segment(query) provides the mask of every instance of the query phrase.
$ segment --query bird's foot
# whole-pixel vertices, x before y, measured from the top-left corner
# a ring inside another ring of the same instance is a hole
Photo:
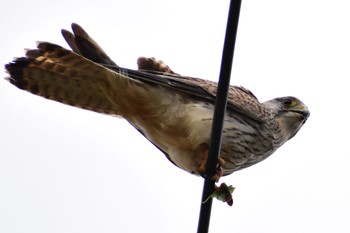
[[[200,165],[199,170],[199,174],[204,178],[208,178],[214,180],[216,182],[220,181],[219,180],[223,175],[224,171],[222,167],[224,165],[225,161],[223,159],[219,158],[218,159],[218,165],[216,169],[216,174],[214,176],[210,176],[210,177],[206,174],[206,170],[208,159],[208,154],[206,154],[205,158],[201,164]]]

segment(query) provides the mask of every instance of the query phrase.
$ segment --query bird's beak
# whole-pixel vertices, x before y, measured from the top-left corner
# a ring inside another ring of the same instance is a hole
[[[299,115],[303,123],[305,123],[309,116],[310,116],[310,112],[307,107],[307,106],[303,104],[301,105],[297,108],[292,110],[291,111]]]

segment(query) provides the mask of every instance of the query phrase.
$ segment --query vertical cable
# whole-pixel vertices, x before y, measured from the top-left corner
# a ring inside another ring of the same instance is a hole
[[[231,0],[228,16],[222,59],[220,73],[219,81],[215,105],[211,134],[211,139],[209,147],[208,158],[206,172],[207,177],[211,177],[215,175],[217,167],[221,144],[221,138],[225,113],[226,109],[228,92],[234,51],[241,4],[241,0]],[[215,182],[209,178],[206,178],[204,183],[200,213],[197,233],[207,233],[209,228],[210,219],[212,203],[212,198],[203,203],[214,191]]]

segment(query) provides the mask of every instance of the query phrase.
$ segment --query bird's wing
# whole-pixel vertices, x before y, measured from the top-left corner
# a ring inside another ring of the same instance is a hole
[[[227,105],[228,110],[233,111],[231,112],[239,113],[256,121],[263,122],[263,116],[265,116],[265,109],[254,95],[247,89],[242,87],[234,86],[230,86],[228,94]],[[218,84],[215,82],[198,78],[166,74],[161,75],[157,75],[166,80],[167,85],[178,90],[182,90],[194,96],[204,99],[208,101],[215,102]]]
[[[121,68],[115,64],[103,50],[88,34],[82,27],[75,23],[72,23],[72,29],[73,33],[63,29],[62,34],[73,51],[87,58],[88,59],[107,67],[117,72],[121,70],[128,73],[131,77],[145,81],[167,86],[171,87],[177,90],[184,91],[190,94],[213,102],[215,99],[217,88],[217,83],[206,80],[178,75],[173,71],[164,63],[153,58],[139,58],[138,61],[139,72],[132,70]],[[257,98],[248,90],[242,87],[230,86],[227,105],[229,109],[247,116],[257,121],[262,121],[262,118],[264,110]]]
[[[63,36],[67,43],[74,52],[94,62],[101,64],[107,65],[118,66],[104,51],[98,43],[79,25],[75,23],[71,24],[72,32],[71,32],[62,28],[61,32]],[[138,70],[142,70],[146,72],[156,72],[159,74],[168,73],[173,74],[177,74],[169,68],[170,67],[163,62],[154,58],[139,57],[137,61]]]
[[[46,49],[54,47],[64,53],[73,53],[61,47],[50,43],[38,43],[38,50],[29,50],[24,58],[17,59],[12,63],[5,66],[11,76],[10,81],[15,85],[20,88],[41,96],[61,102],[102,113],[117,115],[118,110],[113,107],[98,87],[93,85],[93,83],[66,77],[63,82],[55,77],[51,77],[51,80],[35,77],[39,73],[34,72],[32,76],[24,78],[21,68],[26,67],[40,57],[50,56],[51,51]],[[72,24],[73,34],[66,30],[62,30],[62,33],[67,42],[75,53],[79,54],[84,57],[77,56],[77,59],[87,59],[123,75],[127,75],[130,78],[144,82],[164,86],[180,92],[185,93],[193,97],[214,103],[217,89],[217,83],[207,80],[178,75],[173,72],[164,72],[156,67],[146,71],[126,69],[116,65],[95,41],[77,24]],[[235,86],[230,86],[228,96],[228,110],[238,113],[257,121],[261,122],[264,109],[256,97],[248,90],[244,88]],[[59,92],[50,86],[51,81],[55,82],[60,84],[59,88],[65,89],[64,85],[70,82],[82,82],[89,85],[70,85],[69,96],[67,93],[63,96],[54,96]],[[36,89],[41,86],[46,90],[39,93]],[[78,92],[80,102],[76,104]]]
[[[52,46],[56,48],[54,53],[74,53],[57,45],[45,42],[38,44],[38,50],[28,50],[25,57],[15,59],[14,62],[7,64],[5,67],[11,77],[7,78],[10,82],[19,88],[40,96],[70,105],[102,113],[113,115],[118,115],[119,110],[113,106],[99,87],[89,80],[79,77],[87,75],[85,71],[80,70],[81,74],[71,73],[72,77],[51,75],[45,71],[46,67],[40,67],[41,60],[48,58],[50,61],[50,56],[54,56],[51,50]],[[167,74],[154,74],[147,72],[123,68],[113,65],[100,64],[104,67],[131,79],[155,85],[160,85],[181,93],[185,93],[194,98],[201,99],[204,101],[214,103],[216,97],[217,83],[207,80],[183,76]],[[230,86],[228,97],[228,110],[239,113],[256,121],[262,122],[261,116],[264,110],[257,98],[249,91],[241,87]],[[75,65],[74,63],[70,64],[66,62],[61,68],[68,68]],[[76,54],[75,60],[86,59]],[[100,66],[99,64],[91,62],[90,65]],[[23,70],[27,70],[25,76]]]
[[[113,61],[110,58],[99,45],[98,43],[94,41],[82,27],[75,23],[72,23],[72,29],[73,33],[69,32],[68,30],[62,29],[61,32],[64,38],[73,51],[78,54],[96,63],[116,66],[118,65]]]

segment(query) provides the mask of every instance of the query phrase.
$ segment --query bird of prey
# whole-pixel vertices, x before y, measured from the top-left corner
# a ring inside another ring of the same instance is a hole
[[[73,23],[72,27],[73,33],[66,30],[61,31],[72,51],[49,42],[39,42],[36,49],[28,49],[25,55],[5,65],[8,74],[7,81],[19,88],[39,96],[73,106],[110,115],[123,117],[161,151],[165,154],[170,161],[180,168],[192,174],[199,175],[204,173],[208,152],[208,147],[213,116],[214,102],[216,97],[217,83],[211,81],[180,75],[171,70],[167,65],[153,58],[146,58],[142,57],[138,59],[138,70],[123,68],[114,63],[95,41],[78,25]],[[220,156],[221,165],[218,175],[228,175],[236,171],[253,165],[265,159],[296,134],[309,116],[309,110],[303,102],[294,97],[280,97],[262,103],[247,89],[237,86],[230,86],[229,90],[227,108],[225,115]]]

